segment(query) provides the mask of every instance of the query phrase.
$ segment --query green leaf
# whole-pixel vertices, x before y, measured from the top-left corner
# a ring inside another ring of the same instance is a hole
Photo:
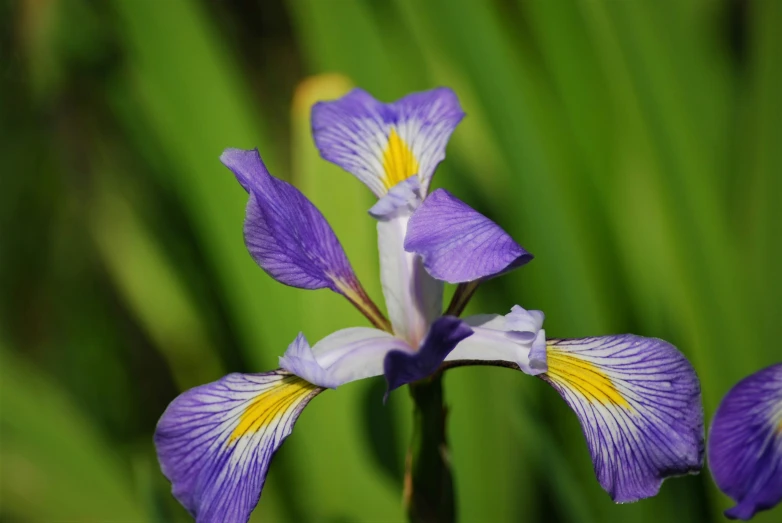
[[[140,521],[143,514],[130,481],[127,467],[117,449],[111,447],[87,417],[70,401],[65,392],[22,360],[0,346],[0,396],[2,400],[2,445],[0,449],[0,460],[3,464],[0,486],[4,514],[15,514],[36,520],[117,520]]]

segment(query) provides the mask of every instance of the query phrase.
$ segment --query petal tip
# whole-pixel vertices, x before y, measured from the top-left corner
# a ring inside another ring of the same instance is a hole
[[[410,218],[404,245],[405,250],[420,255],[427,271],[435,278],[451,283],[461,283],[492,278],[531,262],[532,255],[515,242],[501,227],[454,196],[445,189],[437,189],[428,196]]]

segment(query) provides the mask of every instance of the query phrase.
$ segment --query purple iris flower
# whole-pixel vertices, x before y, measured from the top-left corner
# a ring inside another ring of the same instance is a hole
[[[749,520],[759,511],[772,508],[782,500],[782,362],[761,370],[747,377],[732,388],[722,401],[713,419],[709,434],[708,455],[711,473],[720,489],[736,501],[736,506],[726,511],[725,515],[732,519]]]
[[[271,277],[287,285],[307,289],[327,288],[344,296],[364,314],[373,326],[342,329],[311,345],[301,333],[280,359],[280,369],[258,374],[231,374],[215,382],[186,391],[171,403],[158,424],[155,440],[161,468],[173,486],[173,494],[199,522],[246,522],[259,499],[271,459],[310,400],[327,389],[372,376],[385,375],[389,391],[458,365],[497,365],[542,378],[558,391],[580,419],[600,484],[616,502],[628,502],[655,495],[666,477],[699,471],[703,453],[703,419],[698,378],[680,351],[662,340],[626,335],[573,339],[546,339],[543,313],[514,305],[509,313],[457,318],[480,282],[528,263],[533,257],[497,225],[443,189],[428,192],[435,169],[444,158],[447,141],[464,114],[453,91],[443,88],[412,94],[390,104],[381,103],[357,88],[339,100],[317,103],[312,112],[313,137],[321,155],[361,180],[379,198],[369,213],[377,222],[382,285],[388,319],[372,301],[358,280],[336,236],[320,212],[295,187],[270,175],[256,150],[226,149],[221,159],[249,194],[244,233],[249,254]],[[443,313],[443,282],[459,284],[453,300]]]

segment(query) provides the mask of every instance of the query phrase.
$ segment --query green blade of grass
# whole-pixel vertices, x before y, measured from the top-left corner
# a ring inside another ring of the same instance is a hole
[[[133,210],[128,201],[119,191],[111,187],[109,166],[100,170],[103,181],[90,223],[95,240],[107,268],[127,302],[166,357],[180,389],[184,390],[219,378],[226,373],[209,342],[198,312],[192,305],[193,300],[177,272]]]
[[[149,139],[158,141],[168,156],[173,169],[170,181],[178,190],[200,238],[216,266],[227,296],[229,309],[236,318],[248,355],[259,370],[271,367],[297,331],[296,320],[290,312],[295,306],[295,292],[281,286],[264,275],[247,254],[242,239],[242,226],[246,196],[229,171],[218,162],[219,156],[226,147],[252,148],[258,146],[268,167],[274,174],[279,160],[269,146],[258,119],[254,118],[256,101],[250,97],[228,52],[221,43],[198,4],[188,0],[173,0],[165,2],[116,2],[116,7],[123,23],[125,40],[129,54],[130,77],[139,103],[151,135]]]
[[[0,396],[2,400],[2,444],[0,454],[3,469],[0,475],[0,496],[3,500],[3,512],[6,516],[15,514],[40,521],[67,520],[116,520],[141,521],[143,515],[126,475],[117,449],[112,449],[97,431],[90,420],[70,401],[62,390],[5,349],[0,347]]]

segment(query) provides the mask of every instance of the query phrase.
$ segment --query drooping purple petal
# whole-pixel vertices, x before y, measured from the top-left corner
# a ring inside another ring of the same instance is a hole
[[[303,194],[285,181],[272,177],[266,168],[257,150],[226,149],[220,161],[233,172],[240,183],[250,195],[244,228],[245,243],[251,255],[258,265],[272,277],[284,284],[305,289],[329,288],[344,295],[348,289],[360,287],[341,245],[325,218]]]
[[[322,387],[333,388],[357,380],[383,374],[383,364],[386,354],[393,350],[407,352],[413,352],[412,348],[403,340],[385,331],[363,327],[355,327],[340,330],[328,335],[310,348],[305,337],[301,333],[289,347],[284,356],[280,358],[280,367],[312,383]]]
[[[708,457],[711,473],[719,488],[738,504],[724,513],[731,519],[749,520],[756,512],[772,508],[782,500],[782,363],[765,368],[747,377],[731,389],[722,401],[713,419],[709,434]]]
[[[591,338],[548,341],[548,371],[540,376],[556,389],[578,416],[586,438],[598,480],[615,502],[629,502],[656,495],[664,478],[698,472],[702,465],[704,447],[703,438],[703,415],[699,382],[691,365],[675,347],[661,340],[630,335],[619,335]]]
[[[438,189],[426,198],[409,220],[405,244],[406,250],[420,255],[428,272],[435,278],[451,283],[460,283],[493,277],[523,265],[534,257],[516,243],[502,228],[443,189]]]
[[[384,365],[384,371],[388,387],[386,395],[400,386],[425,378],[434,373],[447,356],[456,346],[460,342],[473,334],[473,330],[464,322],[453,316],[443,316],[433,323],[425,340],[417,352],[406,352],[395,350],[388,353],[385,358]]]
[[[322,389],[284,371],[278,371],[261,374],[231,374],[215,382],[186,391],[171,403],[159,421],[154,437],[158,458],[164,475],[171,481],[173,494],[199,523],[246,523],[259,500],[272,457],[288,435],[302,410]]]
[[[355,89],[338,100],[316,103],[312,110],[312,126],[314,140],[323,158],[336,164],[354,175],[367,186],[380,198],[390,189],[410,176],[417,175],[423,196],[427,191],[435,168],[444,157],[447,141],[464,114],[454,93],[448,88],[438,88],[429,91],[411,94],[393,103],[383,105],[362,89]]]

